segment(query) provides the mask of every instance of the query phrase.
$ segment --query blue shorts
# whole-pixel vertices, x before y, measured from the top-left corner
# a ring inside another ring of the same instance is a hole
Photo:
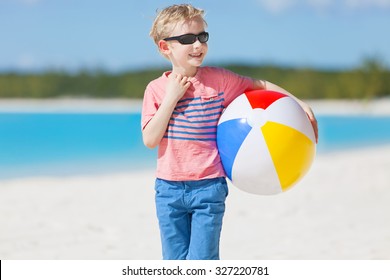
[[[225,178],[221,178],[198,180],[200,181],[169,181],[160,179],[156,179],[155,189],[156,191],[156,207],[159,223],[163,255],[163,259],[193,259],[198,260],[219,259],[219,243],[223,217],[225,210],[225,200],[228,193],[228,188]]]

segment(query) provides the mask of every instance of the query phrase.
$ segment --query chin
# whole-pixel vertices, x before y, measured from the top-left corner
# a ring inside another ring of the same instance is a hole
[[[203,61],[203,59],[199,61],[191,61],[190,64],[191,66],[200,67],[202,65]]]
[[[201,63],[197,63],[195,64],[191,65],[195,67],[199,67],[203,64]]]

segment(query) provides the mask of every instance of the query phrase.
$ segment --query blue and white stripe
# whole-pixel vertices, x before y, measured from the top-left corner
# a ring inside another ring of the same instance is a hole
[[[178,140],[201,141],[216,141],[216,131],[219,118],[223,109],[223,91],[217,95],[210,97],[205,97],[187,98],[180,100],[172,114],[167,130],[164,136],[166,138]]]

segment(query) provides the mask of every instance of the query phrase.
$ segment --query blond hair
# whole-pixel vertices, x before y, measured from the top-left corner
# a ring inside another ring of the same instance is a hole
[[[204,17],[204,10],[196,8],[189,4],[183,4],[179,5],[173,5],[166,8],[159,12],[156,17],[151,28],[150,35],[156,44],[157,46],[159,41],[170,36],[171,33],[175,27],[178,23],[194,19],[200,17],[203,21],[206,27],[207,24],[203,17]]]

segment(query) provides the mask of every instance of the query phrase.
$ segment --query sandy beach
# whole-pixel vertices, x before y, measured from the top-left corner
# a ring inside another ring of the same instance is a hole
[[[293,188],[287,192],[276,196],[258,196],[246,193],[230,185],[221,243],[221,259],[228,259],[380,259],[390,259],[390,145],[319,154],[308,174]],[[126,173],[84,176],[44,177],[0,180],[0,259],[161,259],[159,234],[154,203],[154,170],[130,171]],[[388,112],[390,107],[384,107],[383,111]],[[321,112],[326,112],[326,105]]]
[[[221,244],[221,255],[223,259],[390,259],[390,173],[390,146],[319,155],[306,177],[292,189],[285,193],[274,196],[259,196],[248,194],[230,185]],[[40,178],[0,181],[0,259],[160,259],[159,233],[154,212],[153,170],[143,172],[86,177]]]

